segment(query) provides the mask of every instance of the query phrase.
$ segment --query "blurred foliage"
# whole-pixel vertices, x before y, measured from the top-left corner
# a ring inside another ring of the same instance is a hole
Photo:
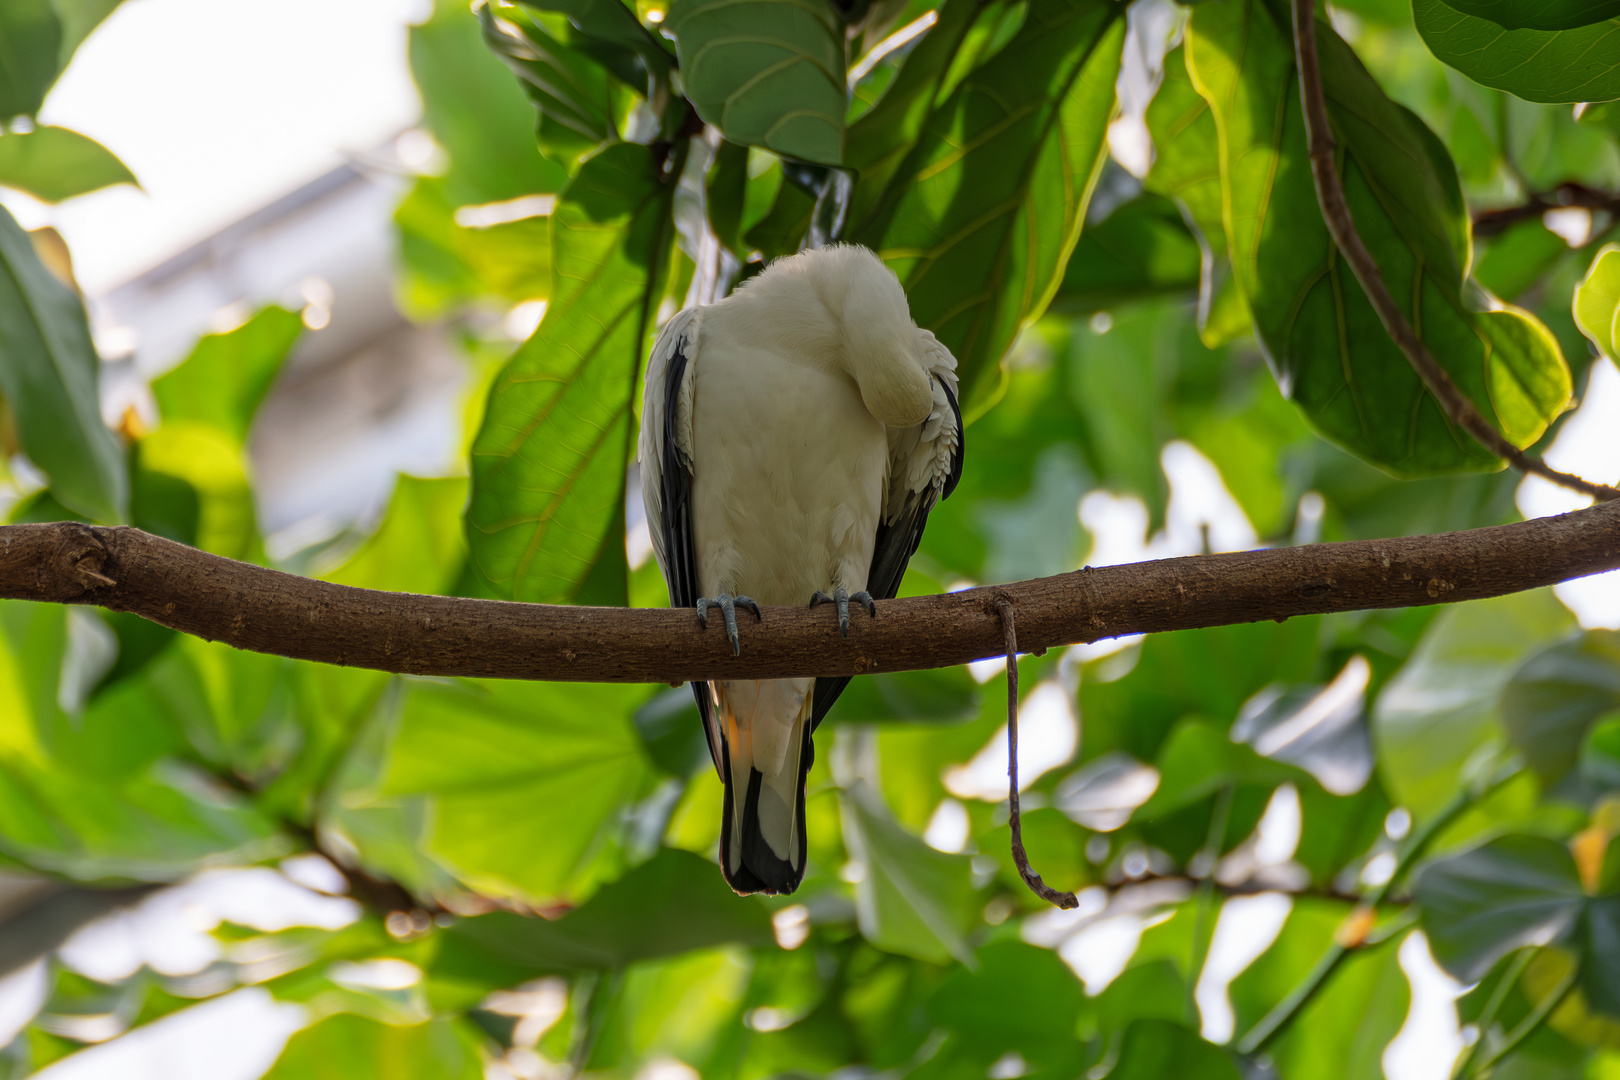
[[[216,926],[217,957],[190,975],[153,967],[101,982],[52,957],[41,1011],[0,1056],[0,1074],[17,1077],[247,984],[304,1013],[271,1077],[769,1076],[1375,1078],[1412,1004],[1401,948],[1415,933],[1467,990],[1457,1008],[1480,1035],[1462,1070],[1573,1079],[1620,1075],[1620,646],[1541,591],[1456,607],[1367,612],[1183,632],[1021,658],[1027,743],[1071,750],[1024,770],[1024,843],[1048,882],[1083,893],[1080,913],[1049,911],[1024,889],[1008,853],[1003,674],[955,669],[870,676],[852,683],[820,735],[808,793],[809,871],[794,897],[732,897],[713,864],[722,795],[685,689],[408,678],[242,653],[111,611],[0,603],[0,868],[61,878],[82,896],[318,851],[359,905],[347,926]],[[1154,22],[1103,0],[881,0],[800,4],[569,0],[438,2],[408,44],[436,158],[398,203],[399,302],[412,317],[452,325],[474,373],[464,476],[402,478],[377,522],[282,567],[363,588],[557,602],[662,605],[668,597],[626,506],[642,362],[658,326],[683,305],[716,300],[774,257],[840,238],[873,246],[962,365],[970,451],[957,493],[935,511],[901,595],[1071,571],[1088,562],[1461,529],[1515,520],[1515,479],[1453,429],[1388,342],[1322,226],[1306,161],[1283,3],[1225,0]],[[1364,237],[1443,364],[1515,442],[1544,448],[1597,365],[1618,357],[1620,103],[1566,104],[1612,84],[1616,15],[1609,0],[1346,0],[1318,30],[1342,171]],[[259,529],[249,436],[302,328],[296,313],[266,307],[152,383],[157,423],[102,424],[85,311],[56,248],[0,217],[0,432],[18,498],[9,520],[122,522],[229,557],[273,564]],[[93,142],[28,120],[110,0],[21,0],[0,7],[2,184],[61,199],[133,177]],[[1215,926],[1258,891],[1287,896],[1275,937],[1225,989],[1232,1029],[1205,1002]],[[1123,55],[1163,70],[1145,114],[1114,119]],[[55,947],[28,916],[0,925],[0,954],[33,958]],[[1138,177],[1108,155],[1138,119],[1153,145]],[[1568,184],[1608,197],[1610,210],[1560,206]],[[1276,1020],[1274,1037],[1252,1054],[1246,1036]]]

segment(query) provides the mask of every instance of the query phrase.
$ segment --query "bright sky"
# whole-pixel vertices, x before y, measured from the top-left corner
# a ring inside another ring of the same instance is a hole
[[[84,44],[45,105],[40,121],[78,129],[114,150],[142,181],[144,193],[124,186],[48,207],[8,194],[5,201],[28,227],[49,222],[60,228],[74,253],[77,275],[89,294],[99,294],[342,162],[348,153],[369,151],[416,120],[420,105],[407,68],[405,26],[429,13],[427,0],[276,0],[271,4],[234,0],[127,0]]]

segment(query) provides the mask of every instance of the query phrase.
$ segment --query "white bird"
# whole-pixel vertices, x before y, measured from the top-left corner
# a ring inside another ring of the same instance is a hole
[[[740,649],[734,608],[759,611],[759,606],[833,602],[846,637],[852,598],[876,616],[874,600],[893,598],[932,508],[953,490],[962,470],[962,437],[955,358],[929,332],[915,326],[897,277],[871,252],[859,246],[834,245],[778,260],[717,304],[681,311],[660,333],[649,359],[639,449],[643,495],[654,548],[675,607],[695,607],[704,626],[709,607],[720,607],[734,653]],[[736,893],[792,893],[804,877],[806,854],[804,782],[814,756],[811,734],[849,681],[847,677],[719,681],[692,685],[716,768],[725,787],[721,845],[722,874]]]

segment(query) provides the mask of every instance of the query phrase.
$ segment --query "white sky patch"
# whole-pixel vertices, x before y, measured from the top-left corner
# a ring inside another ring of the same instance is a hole
[[[272,7],[212,0],[144,0],[120,6],[84,44],[43,108],[40,122],[70,127],[104,143],[133,169],[144,190],[121,186],[48,207],[9,193],[4,200],[31,227],[48,222],[58,226],[73,251],[76,273],[88,293],[97,295],[337,165],[351,152],[368,152],[412,124],[421,110],[404,51],[406,22],[426,17],[425,0],[281,0]]]
[[[1620,413],[1620,373],[1611,360],[1602,357],[1594,361],[1587,392],[1577,412],[1566,421],[1544,458],[1554,468],[1600,482],[1613,483],[1620,479],[1620,426],[1613,421]],[[1562,583],[1554,587],[1555,594],[1576,616],[1584,628],[1620,629],[1620,572],[1611,572]],[[1517,506],[1526,519],[1564,513],[1592,505],[1591,498],[1529,475],[1518,485]]]
[[[1091,491],[1079,502],[1079,521],[1093,536],[1093,547],[1085,562],[1092,566],[1105,566],[1202,553],[1206,528],[1211,552],[1250,550],[1258,544],[1258,535],[1226,485],[1215,465],[1191,444],[1178,439],[1167,444],[1161,453],[1161,465],[1171,488],[1164,529],[1148,538],[1149,515],[1145,506],[1136,496],[1121,496],[1102,490]]]
[[[1096,996],[1121,974],[1138,948],[1145,922],[1139,915],[1125,914],[1099,920],[1069,937],[1058,948],[1058,954],[1082,981],[1089,996]]]
[[[1264,866],[1280,865],[1292,858],[1298,847],[1302,830],[1302,809],[1299,794],[1294,785],[1290,783],[1277,788],[1256,828],[1255,861]]]
[[[1433,959],[1425,934],[1416,930],[1403,941],[1398,954],[1399,962],[1411,985],[1411,1006],[1404,1025],[1381,1057],[1387,1080],[1446,1080],[1463,1045],[1455,1005],[1464,988],[1444,972]]]
[[[45,961],[41,959],[0,978],[0,1045],[7,1045],[26,1027],[43,1005],[48,995],[51,983]]]
[[[59,955],[66,966],[98,981],[114,981],[128,977],[144,965],[169,976],[197,973],[224,955],[220,944],[210,933],[222,920],[271,932],[301,925],[337,929],[358,919],[359,907],[352,899],[320,895],[265,867],[208,872],[190,881],[155,893],[134,907],[109,914],[80,928],[63,944]]]
[[[1263,893],[1258,895],[1232,897],[1223,905],[1210,945],[1208,956],[1195,989],[1195,999],[1201,1014],[1201,1032],[1204,1038],[1217,1044],[1229,1041],[1234,1035],[1235,1017],[1228,993],[1231,982],[1254,962],[1275,941],[1292,909],[1292,898],[1282,893]]]
[[[1124,43],[1121,69],[1115,85],[1121,111],[1108,128],[1109,151],[1116,162],[1137,177],[1146,177],[1153,160],[1153,145],[1145,121],[1145,112],[1162,80],[1164,57],[1184,18],[1179,7],[1168,0],[1148,0],[1131,6],[1127,16],[1127,35]]]
[[[254,1080],[268,1070],[293,1032],[305,1024],[307,1015],[301,1006],[276,1002],[266,990],[250,987],[172,1014],[105,1043],[75,1053],[35,1074],[35,1080],[237,1080]]]
[[[1018,757],[1019,791],[1025,790],[1043,774],[1068,762],[1077,750],[1079,732],[1070,693],[1057,681],[1047,680],[1037,685],[1020,704]],[[967,764],[946,769],[943,778],[946,789],[959,798],[975,798],[996,803],[1007,798],[1007,729],[1005,724]]]
[[[958,853],[963,850],[969,837],[970,821],[965,807],[954,799],[946,798],[941,801],[932,814],[922,838],[931,846],[938,850],[949,853]]]

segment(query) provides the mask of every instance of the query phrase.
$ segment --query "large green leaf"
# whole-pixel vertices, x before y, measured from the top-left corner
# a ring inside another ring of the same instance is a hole
[[[1203,1040],[1183,1026],[1161,1019],[1141,1019],[1133,1022],[1125,1031],[1117,1062],[1109,1076],[1121,1080],[1156,1080],[1172,1076],[1186,1080],[1238,1080],[1240,1074],[1232,1060],[1223,1050]]]
[[[1007,1051],[1018,1051],[1030,1072],[1056,1070],[1079,1063],[1070,1060],[1079,1049],[1073,1036],[1085,996],[1079,980],[1053,952],[1016,941],[997,941],[979,951],[977,971],[955,966],[926,1004],[928,1019],[956,1035],[959,1042],[951,1048],[954,1054],[969,1053],[991,1062]]]
[[[1548,591],[1543,590],[1447,608],[1437,616],[1408,662],[1378,696],[1373,715],[1373,731],[1380,773],[1393,798],[1422,819],[1452,798],[1469,758],[1500,738],[1496,722],[1500,693],[1519,663],[1535,649],[1564,637],[1575,627],[1573,617]]]
[[[100,416],[98,383],[101,364],[92,344],[84,307],[76,292],[55,278],[40,261],[29,238],[8,211],[0,207],[0,385],[25,453],[49,478],[53,496],[69,508],[103,523],[119,523],[127,515],[128,485],[123,450]]]
[[[623,559],[621,537],[609,533],[616,515],[621,514],[633,438],[632,404],[659,301],[673,230],[669,209],[672,185],[662,183],[657,155],[647,147],[622,142],[608,147],[583,166],[553,213],[555,289],[541,326],[494,381],[482,427],[472,448],[473,484],[467,519],[471,568],[481,589],[494,596],[533,602],[560,602],[574,597],[602,552]]]
[[[1620,17],[1564,30],[1507,29],[1487,19],[1468,14],[1441,0],[1412,0],[1416,27],[1435,56],[1475,81],[1531,101],[1550,102],[1606,101],[1620,97]]]
[[[1529,765],[1550,785],[1574,768],[1589,729],[1600,716],[1620,708],[1620,632],[1595,630],[1550,647],[1525,661],[1503,690],[1500,709],[1507,736]]]
[[[385,516],[377,531],[343,564],[325,576],[326,580],[362,588],[429,594],[446,593],[454,583],[464,563],[466,546],[459,519],[466,500],[468,481],[460,476],[428,479],[401,475]]]
[[[1611,19],[1620,16],[1620,0],[1445,0],[1447,5],[1463,13],[1493,22],[1506,29],[1567,30]]]
[[[1610,244],[1600,250],[1574,294],[1573,309],[1575,320],[1582,333],[1596,346],[1599,352],[1620,363],[1620,244]]]
[[[875,250],[900,277],[917,323],[933,331],[958,359],[967,410],[983,409],[1000,390],[999,364],[1024,324],[1043,313],[1079,235],[1090,193],[1103,160],[1104,136],[1112,108],[1124,28],[1119,8],[1095,0],[1032,0],[1019,33],[994,57],[967,76],[931,114],[873,216],[855,229],[850,238]]]
[[[842,163],[846,98],[843,21],[829,0],[673,0],[667,22],[676,39],[684,90],[700,115],[733,142],[761,146],[788,157],[829,165]]]
[[[541,151],[570,168],[585,154],[616,135],[613,117],[613,106],[607,72],[588,57],[549,36],[543,28],[514,9],[506,13],[510,18],[499,19],[487,4],[477,10],[486,45],[508,65],[540,112],[539,135]]]
[[[49,0],[8,0],[0,9],[0,122],[19,115],[31,116],[38,112],[46,93],[58,75],[59,52],[62,42],[61,21]]]
[[[1188,69],[1215,114],[1223,166],[1223,213],[1235,272],[1265,352],[1282,388],[1323,435],[1394,474],[1409,477],[1489,468],[1500,463],[1452,425],[1388,335],[1330,239],[1321,215],[1307,157],[1287,15],[1263,0],[1206,6],[1196,10],[1189,30]],[[1469,261],[1469,224],[1453,165],[1440,143],[1413,113],[1390,101],[1337,33],[1318,22],[1322,77],[1348,201],[1360,232],[1395,297],[1443,368],[1515,445],[1529,445],[1568,404],[1571,378],[1555,339],[1535,318],[1516,309],[1475,311],[1463,280]]]
[[[1582,970],[1583,987],[1589,1005],[1611,1017],[1620,1018],[1620,896],[1609,896],[1589,902],[1586,913],[1584,940],[1585,955]]]
[[[1422,924],[1437,962],[1463,983],[1477,982],[1500,958],[1523,946],[1548,944],[1563,939],[1575,926],[1585,902],[1574,860],[1565,846],[1544,837],[1509,834],[1457,855],[1435,861],[1425,866],[1414,881],[1414,894],[1421,908]]]
[[[577,910],[554,922],[500,913],[460,921],[446,933],[433,961],[430,991],[439,1004],[477,1001],[488,990],[543,975],[622,968],[635,962],[733,943],[759,947],[772,944],[773,932],[768,912],[757,900],[739,899],[730,893],[714,863],[688,852],[664,848],[651,860],[603,888]]]
[[[650,784],[653,775],[631,717],[647,690],[633,686],[507,682],[409,682],[388,760],[382,796],[430,796],[431,820],[426,849],[451,872],[480,892],[536,904],[577,901],[623,869],[624,811]]]
[[[484,1075],[478,1051],[477,1030],[462,1022],[438,1019],[411,1026],[397,1026],[364,1016],[345,1012],[332,1015],[294,1034],[266,1076],[266,1080],[479,1080]]]
[[[260,310],[244,324],[229,333],[204,335],[184,362],[151,383],[164,422],[187,421],[212,425],[244,446],[254,414],[303,329],[299,314],[273,305]]]
[[[83,42],[120,4],[123,0],[51,0],[62,25],[61,43],[58,64],[59,68],[65,69],[72,55]]]
[[[120,183],[137,184],[135,177],[118,158],[98,142],[66,128],[42,125],[26,133],[9,133],[0,138],[0,185],[19,189],[47,202],[55,202]]]
[[[1384,1080],[1382,1056],[1407,1019],[1411,999],[1410,984],[1400,966],[1398,950],[1393,942],[1376,949],[1357,950],[1290,1024],[1269,1052],[1288,1080]],[[1326,942],[1318,945],[1311,958],[1313,962],[1320,956]]]
[[[855,887],[857,919],[863,936],[883,950],[943,964],[951,959],[970,964],[974,961],[965,933],[975,914],[975,897],[968,856],[946,854],[932,848],[894,821],[880,795],[862,781],[839,794],[845,843],[853,859],[865,872]]]
[[[1165,294],[1190,293],[1199,287],[1202,259],[1201,247],[1189,230],[1175,204],[1159,196],[1145,194],[1114,209],[1107,218],[1084,229],[1066,268],[1062,282],[1049,307],[1054,312],[1083,314],[1108,308],[1133,300]]]

